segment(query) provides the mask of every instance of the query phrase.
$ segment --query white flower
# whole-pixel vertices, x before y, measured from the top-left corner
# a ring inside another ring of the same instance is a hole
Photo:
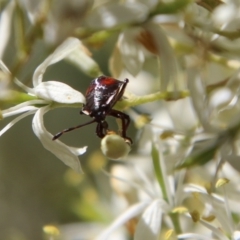
[[[154,175],[152,166],[148,166],[151,162],[149,158],[142,156],[141,158],[136,156],[131,163],[126,166],[117,166],[114,169],[113,175],[109,175],[112,179],[112,185],[119,194],[118,196],[125,195],[127,200],[131,205],[106,228],[95,240],[108,240],[111,233],[132,219],[139,219],[134,234],[134,239],[143,240],[147,239],[152,240],[157,240],[162,228],[162,222],[165,217],[174,206],[174,198],[179,199],[181,191],[173,190],[171,178],[166,175],[164,159],[160,159],[161,171],[163,174],[163,179],[166,189],[165,193],[161,193],[156,185],[156,178],[152,179]],[[182,179],[179,178],[178,188],[182,186]]]
[[[143,46],[137,41],[137,39],[141,33],[142,29],[138,27],[134,27],[136,28],[127,29],[122,32],[119,37],[117,46],[119,51],[121,55],[122,61],[124,65],[124,66],[128,71],[130,73],[134,76],[135,76],[139,73],[141,69],[145,59]]]
[[[71,0],[67,1],[63,0],[55,0],[51,2],[51,8],[49,12],[47,17],[47,21],[44,27],[44,36],[47,42],[51,43],[55,43],[61,41],[67,37],[72,35],[75,29],[81,26],[81,22],[84,20],[85,16],[92,6],[94,1],[92,0],[80,0],[82,1]]]
[[[33,88],[30,88],[21,83],[18,79],[15,79],[15,83],[24,89],[29,94],[34,97],[33,99],[2,111],[3,118],[18,114],[22,114],[17,117],[7,125],[0,131],[0,136],[21,119],[31,114],[35,114],[32,123],[34,133],[40,140],[45,148],[50,151],[68,166],[78,172],[82,172],[81,166],[77,156],[84,153],[86,151],[86,147],[80,148],[73,148],[64,144],[58,140],[52,142],[52,135],[45,128],[43,122],[43,116],[46,112],[55,107],[61,106],[64,104],[75,104],[80,105],[85,102],[85,97],[79,92],[61,82],[53,81],[42,82],[43,76],[48,66],[57,62],[65,58],[73,51],[77,51],[81,45],[80,40],[73,38],[69,38],[64,42],[35,70],[32,81],[33,81]],[[4,72],[9,72],[9,71],[2,61],[0,61],[0,66]],[[55,103],[53,107],[53,103]]]
[[[193,202],[200,202],[204,205],[202,211],[196,209],[199,215],[198,219],[195,219],[195,223],[198,223],[198,230],[197,227],[193,233],[185,233],[178,236],[180,239],[185,238],[194,238],[198,235],[198,239],[206,239],[211,236],[213,236],[218,239],[225,240],[230,239],[227,237],[232,235],[232,239],[236,239],[239,234],[238,229],[236,229],[233,218],[232,219],[233,214],[239,214],[239,206],[238,195],[236,195],[236,198],[232,197],[228,189],[230,187],[221,186],[221,188],[226,188],[222,191],[224,192],[223,196],[213,193],[209,194],[205,188],[193,184],[189,184],[184,187],[184,191],[189,194],[192,198],[192,206],[194,206]],[[212,220],[207,221],[207,216],[212,216]],[[191,217],[187,212],[186,216]],[[195,234],[199,229],[199,234]],[[238,177],[238,183],[239,181],[239,175]],[[204,215],[206,216],[204,219]],[[189,230],[189,232],[193,230]]]
[[[177,80],[177,76],[178,70],[176,59],[172,48],[166,35],[159,25],[152,21],[150,21],[140,27],[135,27],[129,28],[123,31],[119,36],[118,42],[116,47],[112,55],[111,60],[111,70],[115,76],[119,77],[124,67],[131,75],[135,76],[139,74],[143,67],[145,60],[151,56],[155,55],[159,58],[161,66],[161,70],[158,74],[160,75],[161,87],[162,88],[158,90],[166,91],[167,88],[170,82],[171,83],[175,84]]]
[[[88,16],[86,17],[85,22],[86,27],[94,29],[106,29],[123,25],[124,24],[128,24],[140,22],[144,21],[147,17],[148,12],[148,8],[143,4],[139,2],[132,4],[133,3],[124,2],[120,3],[116,2],[112,2],[110,3],[104,4],[92,10]]]
[[[186,176],[190,177],[192,175],[196,176],[196,172],[187,171],[183,171],[167,174],[166,167],[166,160],[161,152],[161,144],[158,149],[153,147],[152,154],[154,165],[155,175],[149,168],[150,160],[143,156],[136,156],[136,162],[132,162],[126,166],[116,166],[112,176],[112,187],[119,193],[119,197],[125,196],[130,206],[119,216],[95,239],[100,240],[106,240],[110,239],[111,234],[132,219],[136,219],[137,223],[136,229],[134,233],[134,238],[139,240],[144,239],[154,240],[159,238],[159,236],[162,232],[162,221],[167,229],[175,229],[169,219],[170,214],[174,213],[178,213],[179,224],[184,228],[184,232],[176,236],[179,239],[209,239],[212,237],[223,240],[228,240],[227,236],[233,235],[233,239],[237,239],[239,229],[234,226],[232,214],[239,214],[239,202],[237,199],[238,193],[235,189],[230,192],[232,182],[228,183],[228,188],[220,194],[217,187],[215,189],[216,193],[214,192],[210,194],[204,187],[194,184],[185,184],[184,180]],[[204,180],[211,178],[216,169],[213,163],[209,169],[204,169],[200,174]],[[224,165],[224,172],[229,173],[232,171],[231,178],[235,180],[236,185],[239,181],[239,174],[235,171],[230,170],[229,165]],[[156,181],[158,181],[161,188],[161,192],[156,187]],[[211,217],[216,219],[211,221]]]
[[[50,2],[47,2],[43,0],[19,0],[20,4],[25,11],[29,19],[32,24],[41,24],[42,26],[44,37],[47,43],[53,44],[53,45],[61,42],[68,37],[72,35],[75,29],[81,26],[81,23],[85,17],[85,16],[91,7],[94,1],[92,0],[83,0],[79,1],[71,0],[67,1],[63,0],[54,0]]]
[[[166,166],[166,160],[160,151],[161,145],[158,149],[153,147],[152,155],[154,163],[155,175],[149,169],[150,160],[143,156],[136,156],[136,162],[132,162],[126,166],[121,165],[113,168],[117,170],[111,175],[113,188],[119,193],[119,197],[125,196],[130,206],[112,222],[108,228],[95,238],[98,240],[106,240],[110,239],[111,234],[132,219],[136,219],[137,223],[133,238],[138,240],[145,239],[154,240],[159,238],[159,236],[162,232],[162,222],[164,222],[164,226],[170,229],[175,229],[169,218],[170,214],[177,213],[176,217],[179,221],[180,227],[184,228],[183,233],[177,235],[177,239],[210,239],[214,238],[223,240],[227,240],[230,235],[234,239],[238,239],[239,233],[239,228],[235,226],[232,216],[234,214],[238,215],[240,208],[238,198],[239,193],[236,189],[239,182],[239,174],[231,168],[228,164],[223,166],[223,174],[229,175],[234,182],[233,183],[225,181],[227,187],[223,186],[217,187],[218,184],[210,195],[206,188],[195,184],[188,184],[184,183],[186,177],[196,177],[196,173],[200,170],[203,170],[199,173],[205,181],[212,178],[215,168],[215,163],[209,165],[207,169],[200,168],[195,171],[183,171],[172,173],[167,175]],[[160,182],[161,192],[156,187],[156,181]],[[143,171],[139,169],[142,167]],[[160,172],[156,169],[159,168]]]

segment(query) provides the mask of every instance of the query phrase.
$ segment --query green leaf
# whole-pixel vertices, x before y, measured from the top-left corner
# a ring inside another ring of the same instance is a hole
[[[219,146],[216,141],[215,143],[206,148],[201,150],[195,151],[186,158],[183,163],[182,163],[175,168],[178,169],[179,169],[192,167],[198,165],[203,165],[205,164],[214,158],[214,156]]]
[[[192,2],[191,0],[174,0],[176,1],[171,1],[166,3],[160,2],[155,8],[153,12],[151,12],[151,16],[154,16],[158,14],[170,14],[178,12],[183,10],[186,6]]]

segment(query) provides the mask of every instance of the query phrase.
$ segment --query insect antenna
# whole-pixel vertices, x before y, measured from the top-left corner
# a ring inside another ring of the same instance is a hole
[[[95,119],[91,121],[77,126],[66,129],[65,129],[62,131],[53,136],[52,140],[56,140],[57,139],[62,135],[67,132],[70,132],[71,131],[82,127],[93,123],[97,121]]]

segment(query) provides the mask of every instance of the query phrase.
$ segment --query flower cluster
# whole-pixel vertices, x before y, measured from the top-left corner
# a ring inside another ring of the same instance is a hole
[[[101,170],[108,178],[113,190],[107,204],[106,215],[111,215],[109,225],[100,233],[90,235],[92,226],[88,225],[85,238],[94,238],[100,240],[133,238],[137,240],[176,239],[239,239],[240,207],[239,203],[240,157],[239,137],[240,121],[240,78],[239,41],[240,4],[238,0],[213,1],[166,0],[86,1],[63,1],[32,1],[23,0],[5,2],[0,18],[0,33],[2,37],[0,45],[0,89],[2,94],[0,98],[0,119],[20,114],[0,131],[0,136],[21,119],[31,114],[34,115],[32,125],[33,131],[45,148],[70,167],[81,174],[82,170],[78,156],[86,152],[86,147],[76,148],[71,147],[58,140],[52,142],[52,134],[45,129],[43,118],[45,113],[57,107],[80,107],[87,102],[82,93],[59,81],[42,81],[47,67],[64,59],[67,60],[85,74],[94,78],[103,74],[90,51],[98,51],[108,44],[112,49],[109,58],[100,60],[108,63],[110,74],[117,79],[130,79],[124,97],[113,106],[117,110],[126,112],[134,123],[137,133],[134,139],[134,151],[130,152],[130,146],[117,134],[110,134],[101,141],[101,148],[106,157],[112,159],[123,159],[122,163],[114,165],[109,172]],[[55,49],[34,71],[32,79],[32,88],[23,84],[17,77],[21,69],[25,67],[36,48],[39,39],[46,45]],[[9,65],[8,52],[13,24],[17,24],[19,36],[15,47],[17,52],[14,61]],[[10,90],[9,84],[15,84],[26,93]],[[11,103],[13,98],[22,102],[9,108],[3,107]],[[51,235],[48,230],[57,229],[46,226],[46,235]],[[65,225],[59,231],[64,235]],[[12,23],[15,12],[17,21]],[[108,102],[113,98],[109,95]],[[25,97],[19,100],[23,93]],[[25,24],[27,19],[29,26]]]
[[[79,172],[82,172],[81,167],[77,156],[84,153],[86,151],[86,147],[82,148],[75,148],[67,146],[58,140],[54,142],[51,140],[53,136],[45,129],[43,122],[43,116],[46,112],[55,107],[59,107],[65,104],[79,104],[85,103],[85,98],[82,94],[63,83],[56,81],[49,81],[43,82],[42,79],[45,72],[48,66],[57,62],[69,55],[73,51],[77,51],[77,49],[81,44],[78,40],[69,38],[61,45],[35,70],[33,77],[33,89],[26,86],[17,79],[15,79],[15,83],[21,87],[30,95],[32,99],[19,104],[8,109],[2,111],[2,117],[5,118],[18,114],[22,114],[12,121],[0,131],[0,136],[21,119],[31,114],[34,114],[32,125],[34,133],[40,140],[45,148],[54,154],[67,165]],[[10,74],[9,70],[1,60],[0,64],[2,71]]]

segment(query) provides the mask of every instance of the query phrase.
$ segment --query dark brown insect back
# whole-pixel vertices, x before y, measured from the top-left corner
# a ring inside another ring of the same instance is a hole
[[[89,86],[86,92],[86,104],[84,104],[82,109],[79,114],[89,115],[93,120],[83,124],[73,127],[64,130],[54,135],[53,140],[55,140],[65,133],[82,127],[97,122],[96,133],[99,138],[103,138],[107,134],[108,128],[108,123],[104,120],[108,116],[112,116],[120,119],[122,124],[121,136],[132,144],[132,140],[126,136],[126,132],[130,123],[130,119],[128,115],[120,111],[113,109],[113,108],[117,101],[121,99],[124,93],[126,86],[129,81],[127,78],[123,81],[118,80],[111,77],[104,76],[100,76],[92,81]]]

